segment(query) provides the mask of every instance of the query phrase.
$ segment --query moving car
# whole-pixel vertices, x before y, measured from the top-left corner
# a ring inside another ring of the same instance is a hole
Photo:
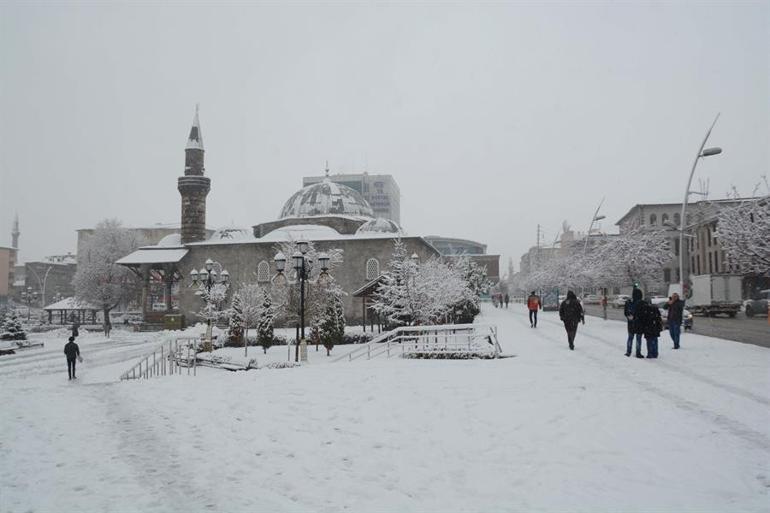
[[[651,299],[651,303],[659,307],[663,323],[664,330],[668,328],[668,321],[667,317],[668,313],[668,310],[663,308],[663,305],[669,300],[664,297],[656,297]],[[685,330],[691,330],[693,327],[693,316],[691,312],[685,308],[683,311],[683,326]]]
[[[768,313],[768,303],[770,300],[770,289],[760,291],[758,298],[747,300],[744,303],[745,312],[747,317],[751,317],[757,315],[766,316]]]

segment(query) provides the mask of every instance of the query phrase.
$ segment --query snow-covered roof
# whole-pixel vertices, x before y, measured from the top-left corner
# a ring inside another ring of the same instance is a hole
[[[302,240],[313,241],[323,239],[338,239],[343,237],[340,233],[330,227],[322,225],[306,224],[302,225],[291,225],[278,228],[274,230],[257,240],[261,242],[280,242],[294,240]]]
[[[360,193],[349,187],[325,179],[324,181],[307,186],[293,194],[285,204],[280,214],[280,219],[295,217],[304,217],[322,215],[345,215],[364,216],[368,218],[374,217],[372,208]]]
[[[99,308],[91,304],[86,302],[80,301],[73,297],[68,297],[50,305],[44,307],[44,310],[98,310]]]
[[[150,246],[141,248],[115,262],[120,265],[133,265],[163,263],[175,263],[180,261],[190,250],[183,248],[166,248],[155,246]]]
[[[357,234],[374,233],[386,233],[397,234],[402,233],[402,229],[396,222],[389,219],[381,218],[377,218],[368,221],[361,225],[356,232]]]
[[[226,227],[216,230],[208,240],[210,242],[223,242],[246,241],[256,241],[252,230],[250,229],[239,227]]]
[[[199,119],[198,106],[196,104],[196,109],[190,133],[189,137],[187,142],[186,149],[197,149],[204,150],[202,134]]]

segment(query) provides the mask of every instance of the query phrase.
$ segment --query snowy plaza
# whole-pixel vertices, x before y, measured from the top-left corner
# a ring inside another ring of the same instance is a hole
[[[168,334],[115,331],[110,342],[95,334],[81,336],[82,362],[77,382],[68,382],[62,347],[66,334],[56,331],[42,338],[46,347],[0,358],[0,382],[4,395],[0,411],[1,511],[620,511],[766,511],[770,497],[770,353],[764,348],[692,334],[683,337],[683,350],[672,351],[665,332],[661,341],[661,357],[655,361],[624,358],[625,323],[590,318],[578,331],[575,351],[568,351],[563,327],[554,313],[542,312],[539,328],[531,329],[522,306],[498,310],[486,304],[477,321],[497,324],[503,352],[511,358],[463,361],[382,359],[338,363],[309,347],[309,363],[297,368],[230,372],[200,367],[196,373],[119,383],[118,376]],[[252,350],[258,361],[286,359],[286,346],[273,346],[265,357],[259,347]],[[339,357],[356,346],[336,346],[331,355]]]

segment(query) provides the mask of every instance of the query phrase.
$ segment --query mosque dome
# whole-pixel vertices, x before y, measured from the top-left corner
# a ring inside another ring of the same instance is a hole
[[[181,237],[180,233],[173,233],[163,237],[157,244],[157,246],[162,247],[178,247],[182,246]]]
[[[349,187],[327,180],[304,187],[291,196],[285,204],[280,214],[281,219],[287,218],[332,215],[367,217],[374,217],[372,208],[359,192]]]
[[[362,234],[398,234],[402,233],[402,229],[396,222],[389,219],[381,218],[377,218],[365,222],[360,226],[356,232],[357,235]]]
[[[231,242],[253,240],[254,238],[252,231],[249,229],[238,227],[224,227],[215,231],[208,240],[210,242]]]

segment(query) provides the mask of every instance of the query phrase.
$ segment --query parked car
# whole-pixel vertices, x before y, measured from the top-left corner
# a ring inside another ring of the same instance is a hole
[[[663,323],[663,328],[668,330],[668,320],[667,318],[668,310],[663,308],[663,306],[668,300],[668,298],[662,297],[653,297],[650,302],[658,307],[660,311]],[[693,316],[691,312],[685,308],[683,312],[683,326],[685,330],[691,330],[693,327]]]
[[[760,291],[758,298],[747,300],[744,303],[745,313],[747,317],[751,317],[755,315],[759,315],[766,316],[768,313],[768,303],[770,300],[770,289]]]
[[[594,294],[589,294],[584,297],[582,301],[583,304],[600,304],[601,302],[601,296]]]
[[[613,308],[624,308],[626,302],[631,299],[631,296],[624,294],[619,294],[613,298],[610,304],[611,304]]]

